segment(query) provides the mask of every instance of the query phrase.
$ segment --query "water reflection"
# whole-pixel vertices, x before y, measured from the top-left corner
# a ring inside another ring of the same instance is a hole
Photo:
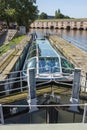
[[[78,47],[83,50],[87,52],[87,31],[83,30],[66,30],[52,29],[33,29],[35,30],[31,29],[30,31],[36,31],[38,33],[42,34],[42,33],[46,34],[47,33],[54,34],[55,33],[61,36],[66,40]]]

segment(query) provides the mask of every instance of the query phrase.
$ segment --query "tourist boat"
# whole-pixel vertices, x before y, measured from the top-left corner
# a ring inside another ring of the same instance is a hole
[[[74,65],[67,60],[62,54],[54,49],[47,38],[43,37],[39,37],[37,36],[32,42],[30,46],[29,51],[26,58],[23,68],[23,76],[26,82],[27,80],[27,69],[31,69],[34,68],[35,70],[35,74],[36,82],[53,81],[72,81],[73,79],[73,77]]]

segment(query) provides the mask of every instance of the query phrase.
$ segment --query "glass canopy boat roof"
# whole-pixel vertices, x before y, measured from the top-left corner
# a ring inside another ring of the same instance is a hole
[[[62,54],[54,49],[51,45],[49,41],[45,38],[38,38],[32,42],[30,46],[29,51],[27,55],[23,69],[24,70],[30,69],[33,68],[36,70],[36,81],[54,80],[57,79],[55,80],[60,80],[64,81],[67,80],[71,80],[72,78],[71,79],[68,77],[72,77],[69,75],[72,75],[74,67],[63,55],[62,57]],[[22,72],[24,73],[22,74],[26,76],[27,74],[26,72]]]

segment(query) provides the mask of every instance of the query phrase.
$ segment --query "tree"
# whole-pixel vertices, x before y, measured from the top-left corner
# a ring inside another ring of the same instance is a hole
[[[19,26],[25,26],[28,31],[29,25],[30,25],[32,21],[34,21],[37,15],[38,15],[38,10],[36,5],[35,7],[36,0],[0,0],[0,14],[2,11],[2,15],[0,15],[0,19],[2,19],[7,22],[7,23],[9,27],[9,22],[14,21],[16,21],[17,22]],[[3,4],[3,9],[2,7]]]
[[[5,8],[5,0],[0,0],[0,20],[4,20],[5,14],[4,10]]]
[[[5,14],[7,25],[8,25],[8,27],[10,22],[14,22],[15,20],[15,12],[16,14],[15,9],[9,8],[11,9],[5,9]]]
[[[16,3],[16,8],[15,6],[16,12],[16,17],[18,25],[22,26],[21,25],[27,26],[26,27],[28,30],[30,23],[34,21],[37,16],[38,13],[37,6],[33,5],[33,4],[32,0],[30,3],[29,0],[17,0]]]
[[[15,9],[14,8],[10,8],[10,5],[8,1],[4,0],[0,0],[0,20],[5,21],[6,21],[8,26],[9,26],[9,23],[15,21]]]
[[[58,14],[61,14],[60,9],[58,9]]]
[[[63,18],[64,16],[60,11],[60,9],[59,8],[57,12],[57,9],[55,12],[55,16],[56,20],[58,18]]]
[[[46,13],[42,12],[39,16],[39,19],[47,19],[47,17],[48,17]]]
[[[58,19],[67,18],[71,18],[68,16],[66,16],[61,13],[60,9],[59,9],[55,11],[55,18],[57,19],[60,18]]]

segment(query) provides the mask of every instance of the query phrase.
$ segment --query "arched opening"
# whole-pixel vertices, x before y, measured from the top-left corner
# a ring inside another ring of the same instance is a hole
[[[44,29],[44,27],[41,27],[41,29]]]
[[[79,30],[85,30],[83,28],[79,28]]]
[[[67,26],[66,29],[69,30],[70,30],[70,26]]]
[[[62,29],[64,29],[64,27],[59,28]]]
[[[40,27],[37,27],[37,29],[40,29]]]
[[[54,29],[54,26],[50,26],[50,29]]]
[[[55,27],[55,29],[60,29],[57,27]]]
[[[46,29],[49,29],[49,27],[46,27]]]
[[[73,30],[77,30],[76,26],[75,28],[74,26]]]

